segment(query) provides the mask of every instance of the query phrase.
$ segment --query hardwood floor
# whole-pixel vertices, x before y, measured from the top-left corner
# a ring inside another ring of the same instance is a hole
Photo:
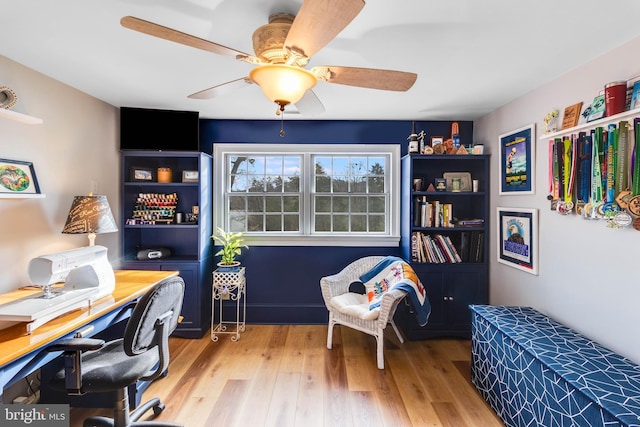
[[[329,426],[424,426],[487,427],[504,425],[470,383],[470,344],[469,340],[443,339],[400,343],[390,327],[385,335],[385,370],[377,370],[375,356],[375,339],[371,336],[340,326],[335,326],[333,350],[326,349],[326,326],[248,325],[238,342],[232,342],[228,336],[220,336],[219,342],[212,342],[208,335],[199,340],[171,338],[171,362],[168,376],[153,383],[145,393],[144,398],[159,396],[167,407],[156,419],[182,422],[186,427]],[[71,427],[81,426],[84,417],[98,413],[109,416],[111,411],[73,408],[71,412]]]

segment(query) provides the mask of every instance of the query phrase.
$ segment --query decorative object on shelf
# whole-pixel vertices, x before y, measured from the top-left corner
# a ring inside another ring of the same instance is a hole
[[[157,170],[157,182],[160,183],[171,183],[172,181],[172,169],[167,167],[159,167]]]
[[[442,178],[436,178],[434,179],[435,185],[435,190],[438,191],[446,191],[447,189],[447,181],[444,177]]]
[[[178,201],[178,197],[177,193],[161,194],[163,193],[140,193],[137,197],[133,212],[133,222],[127,221],[127,224],[145,224],[154,225],[163,223],[170,224],[174,221],[174,217]]]
[[[430,144],[433,150],[434,155],[435,154],[446,154],[446,148],[444,144],[444,137],[440,136],[432,136],[430,139]]]
[[[480,155],[484,154],[484,145],[480,144],[476,144],[478,145],[474,145],[472,149],[472,154],[475,155]]]
[[[244,242],[244,232],[227,232],[218,226],[215,234],[211,237],[216,241],[220,242],[223,247],[214,256],[221,256],[221,260],[216,264],[222,268],[237,268],[241,263],[235,259],[236,256],[241,255],[242,248],[248,249],[249,248]]]
[[[626,81],[617,81],[605,85],[604,93],[605,101],[605,116],[607,117],[621,113],[625,110],[627,85]]]
[[[633,86],[630,104],[630,110],[638,108],[640,108],[640,80],[634,83]]]
[[[555,132],[557,130],[557,126],[556,121],[558,115],[558,111],[554,109],[547,114],[544,119],[545,129],[545,133]]]
[[[413,191],[423,191],[423,179],[421,178],[414,178],[413,181]]]
[[[88,234],[89,246],[94,246],[95,242],[96,234],[110,233],[119,231],[117,226],[106,196],[90,194],[86,196],[75,196],[68,214],[66,222],[62,232],[64,234]]]
[[[34,167],[32,162],[21,161],[5,159],[0,159],[0,198],[2,194],[40,194],[40,190],[36,176]]]
[[[605,117],[605,99],[604,95],[597,95],[594,99],[591,105],[589,113],[587,117],[587,122],[589,122],[600,119]]]
[[[0,108],[9,109],[15,105],[17,101],[17,96],[14,91],[10,88],[4,85],[0,85]]]
[[[519,208],[511,208],[497,207],[497,261],[523,271],[536,275],[538,274],[538,214],[537,209]]]
[[[562,130],[570,128],[576,126],[578,123],[583,102],[579,102],[569,106],[564,109],[564,113],[561,128]]]
[[[419,150],[420,154],[430,154],[432,153],[432,150],[427,150],[427,148],[431,148],[430,146],[426,145],[424,140],[426,135],[424,131],[425,130],[423,130],[419,132],[418,136],[419,146]],[[431,151],[430,153],[427,153],[427,151]]]
[[[457,192],[468,192],[472,191],[472,187],[471,174],[468,172],[446,172],[442,175],[446,182],[446,191]],[[455,189],[454,182],[456,179],[459,185],[459,189],[457,190]]]
[[[408,152],[411,154],[417,154],[421,152],[420,150],[418,138],[415,128],[415,122],[412,122],[412,129],[411,133],[407,139],[408,139],[409,143],[408,148]]]
[[[185,183],[197,183],[199,180],[199,172],[196,170],[184,170],[182,173],[182,182]]]
[[[498,136],[499,138],[500,157],[499,162],[499,175],[500,179],[499,194],[504,195],[534,194],[535,150],[535,123]]]
[[[131,181],[145,181],[150,182],[154,181],[153,169],[149,168],[139,167],[131,167]]]

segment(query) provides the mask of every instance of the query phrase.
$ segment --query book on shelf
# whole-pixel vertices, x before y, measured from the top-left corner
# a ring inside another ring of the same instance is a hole
[[[450,203],[443,203],[439,201],[427,201],[426,196],[414,198],[414,226],[417,227],[427,228],[434,227],[452,227],[456,226],[453,217],[453,205]]]
[[[478,218],[468,218],[470,219],[465,219],[455,220],[454,222],[454,226],[459,227],[475,227],[482,226],[484,223],[484,219]]]

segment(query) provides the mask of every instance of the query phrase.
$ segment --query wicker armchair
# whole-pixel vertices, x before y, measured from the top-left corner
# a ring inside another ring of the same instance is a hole
[[[357,260],[348,265],[339,273],[321,278],[320,285],[325,304],[329,312],[327,343],[327,348],[331,350],[332,346],[333,325],[340,324],[374,336],[377,342],[377,365],[379,369],[384,369],[384,357],[383,352],[384,330],[389,322],[391,324],[400,342],[404,341],[393,319],[395,311],[400,301],[406,296],[406,292],[399,290],[392,290],[385,293],[382,299],[379,309],[377,317],[369,320],[352,312],[355,310],[345,310],[342,304],[338,304],[335,299],[332,304],[332,299],[347,294],[351,283],[358,282],[361,275],[371,269],[385,257],[379,256],[368,256]],[[368,319],[376,313],[367,314]],[[354,296],[354,303],[359,296]]]

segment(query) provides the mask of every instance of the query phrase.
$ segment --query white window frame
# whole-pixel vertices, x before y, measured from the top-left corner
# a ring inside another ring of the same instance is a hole
[[[225,203],[226,157],[230,154],[267,154],[272,153],[303,156],[303,162],[310,164],[307,159],[314,155],[370,155],[374,154],[389,155],[390,159],[387,169],[389,192],[388,233],[348,233],[310,234],[313,217],[311,197],[312,199],[313,169],[309,171],[304,166],[300,178],[302,197],[301,203],[302,223],[301,234],[282,233],[256,234],[245,234],[247,244],[251,246],[346,246],[369,247],[398,247],[400,238],[400,149],[398,144],[290,144],[214,143],[213,203],[213,228],[225,228]]]

